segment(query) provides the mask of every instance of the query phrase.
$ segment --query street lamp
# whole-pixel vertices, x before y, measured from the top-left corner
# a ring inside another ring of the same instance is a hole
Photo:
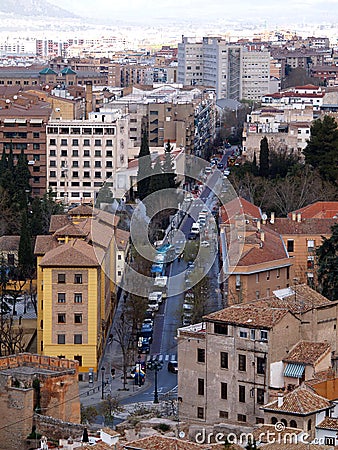
[[[102,367],[101,370],[101,388],[102,386],[101,398],[103,401],[104,397],[104,379],[105,371],[105,367]]]
[[[155,383],[154,390],[154,403],[159,403],[158,394],[157,377],[158,371],[162,369],[163,365],[162,361],[160,361],[157,359],[153,359],[147,363],[147,369],[154,371],[155,378],[154,379]]]

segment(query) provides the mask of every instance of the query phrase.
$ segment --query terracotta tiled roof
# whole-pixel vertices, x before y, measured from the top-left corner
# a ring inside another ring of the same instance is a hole
[[[266,411],[270,410],[289,413],[293,413],[299,415],[305,415],[313,413],[327,408],[331,406],[330,402],[325,398],[318,395],[314,393],[309,389],[301,387],[287,394],[283,398],[283,403],[279,408],[278,403],[278,399],[272,402],[267,404],[262,408]]]
[[[90,217],[93,213],[93,209],[91,206],[85,205],[80,205],[76,207],[69,210],[68,215],[71,216],[83,216]]]
[[[317,425],[316,424],[316,428],[331,430],[338,431],[338,418],[334,418],[326,417],[325,418],[322,422]]]
[[[336,374],[334,370],[335,369],[330,368],[329,369],[314,373],[314,378],[305,382],[306,384],[307,385],[315,389],[315,385],[322,382],[329,380],[332,380],[336,378]]]
[[[226,223],[230,220],[235,218],[236,214],[239,214],[247,216],[247,218],[260,219],[261,217],[261,212],[260,208],[241,197],[238,197],[225,204],[221,208],[221,213],[222,223]]]
[[[40,235],[36,237],[34,252],[35,255],[43,255],[54,248],[58,247],[60,245],[56,239],[51,235]]]
[[[66,215],[52,215],[51,217],[49,231],[50,233],[54,233],[54,232],[70,223],[70,220],[68,216]]]
[[[301,213],[302,219],[309,218],[314,218],[325,219],[334,218],[338,218],[338,202],[333,202],[319,201],[309,205],[297,210],[293,213]],[[289,213],[288,216],[290,218],[292,217],[292,213]]]
[[[274,291],[272,296],[250,302],[250,304],[256,307],[287,308],[291,312],[295,314],[303,313],[315,308],[317,308],[326,305],[333,304],[328,299],[304,284],[302,284],[279,290]]]
[[[5,235],[0,237],[0,251],[18,251],[20,239],[20,236],[13,236]]]
[[[61,228],[57,230],[54,234],[55,237],[63,237],[67,236],[74,237],[85,237],[86,235],[78,226],[71,223],[68,223],[68,224]]]
[[[271,328],[290,312],[285,309],[278,309],[266,307],[262,307],[256,308],[251,305],[245,304],[237,305],[231,306],[219,311],[209,314],[203,318],[207,321],[218,321],[226,323],[251,327]]]
[[[110,225],[114,227],[117,227],[118,224],[120,219],[117,215],[109,212],[98,209],[94,209],[94,211],[95,219],[100,221],[108,225]]]
[[[115,234],[115,238],[117,246],[119,250],[125,251],[128,245],[129,240],[130,236],[130,233],[127,231],[117,228]]]
[[[285,247],[281,238],[278,234],[269,230],[265,230],[264,235],[264,242],[261,241],[260,233],[258,238],[261,245],[253,244],[241,257],[238,263],[238,266],[248,266],[266,262],[279,260],[284,259],[288,257]],[[290,259],[290,266],[292,262]]]
[[[323,342],[316,342],[300,341],[291,349],[286,358],[282,360],[286,362],[300,363],[308,365],[313,365],[322,357],[326,354],[330,352],[330,344]]]
[[[95,267],[99,266],[93,247],[84,241],[79,239],[75,239],[67,243],[60,245],[56,248],[48,252],[42,259],[39,266],[46,267]]]
[[[282,235],[330,235],[332,234],[331,229],[334,224],[338,223],[338,219],[325,219],[325,220],[316,218],[304,219],[300,222],[294,221],[288,218],[278,218],[274,220],[274,224],[269,223],[266,225],[262,226],[262,229],[266,227],[273,230]]]
[[[274,425],[268,424],[264,424],[254,429],[253,434],[255,440],[262,443],[266,443],[268,440],[268,436],[272,437],[273,436],[277,434],[276,429]],[[304,432],[303,431],[302,429],[286,427],[283,431],[278,432],[277,436],[275,437],[279,436],[282,440],[284,436],[297,435]]]
[[[201,450],[202,448],[206,449],[209,447],[199,445],[199,444],[176,438],[172,437],[168,437],[156,435],[143,438],[124,444],[124,448],[130,450],[194,450]]]

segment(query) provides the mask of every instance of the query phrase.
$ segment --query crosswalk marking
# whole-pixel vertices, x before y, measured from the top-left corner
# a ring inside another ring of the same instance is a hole
[[[147,362],[154,360],[157,360],[161,362],[176,361],[177,359],[177,355],[175,354],[159,354],[155,355],[147,355],[146,359],[146,363]]]

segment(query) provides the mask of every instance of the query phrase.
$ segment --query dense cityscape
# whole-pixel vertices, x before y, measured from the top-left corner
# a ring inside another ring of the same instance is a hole
[[[332,450],[338,447],[338,33],[332,17],[308,4],[308,15],[297,16],[301,4],[294,3],[294,21],[288,18],[287,4],[277,17],[258,1],[256,10],[242,0],[243,13],[219,14],[215,0],[205,18],[200,1],[192,12],[184,1],[156,9],[130,1],[130,16],[125,15],[126,5],[117,5],[114,21],[112,5],[94,7],[84,0],[81,8],[41,0],[5,1],[0,6],[0,365],[0,450],[76,449],[119,450],[225,450]]]

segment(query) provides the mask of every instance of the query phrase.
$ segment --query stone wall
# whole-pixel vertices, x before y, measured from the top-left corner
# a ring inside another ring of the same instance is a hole
[[[53,417],[35,414],[33,420],[36,427],[36,431],[40,434],[45,436],[49,439],[57,440],[66,438],[70,437],[74,438],[78,438],[82,436],[85,426],[83,425],[69,422],[65,422],[61,420],[53,418]]]

